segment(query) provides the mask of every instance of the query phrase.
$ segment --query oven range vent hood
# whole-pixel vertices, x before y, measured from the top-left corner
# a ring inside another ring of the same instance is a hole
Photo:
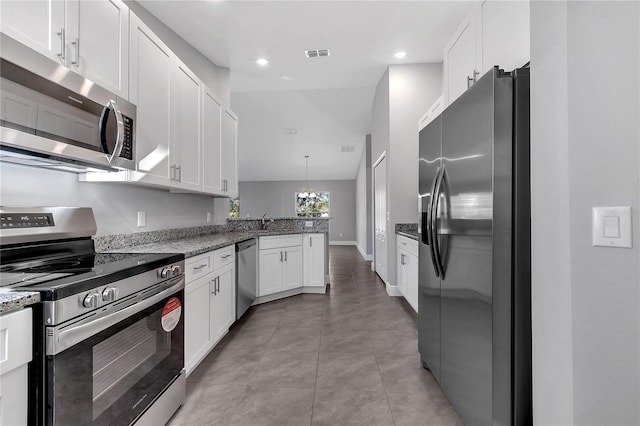
[[[25,46],[5,34],[0,33],[0,128],[0,161],[78,173],[90,171],[108,172],[134,169],[136,108],[133,104],[47,57]]]

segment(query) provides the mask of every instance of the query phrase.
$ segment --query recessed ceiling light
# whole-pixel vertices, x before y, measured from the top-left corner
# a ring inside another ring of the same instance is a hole
[[[256,60],[256,62],[258,65],[265,66],[269,64],[269,60],[265,58],[260,58]]]
[[[407,53],[408,52],[403,51],[399,51],[394,53],[395,58],[400,59],[406,57]]]

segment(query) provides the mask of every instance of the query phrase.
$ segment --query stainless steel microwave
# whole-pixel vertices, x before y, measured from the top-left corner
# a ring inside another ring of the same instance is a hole
[[[88,80],[78,74],[25,46],[4,34],[0,34],[0,153],[0,160],[38,166],[60,168],[64,170],[79,171],[95,169],[111,171],[135,168],[135,152],[136,106]]]

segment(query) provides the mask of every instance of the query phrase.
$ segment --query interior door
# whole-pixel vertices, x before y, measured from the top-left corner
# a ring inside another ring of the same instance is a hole
[[[441,282],[434,267],[431,246],[426,244],[428,232],[427,221],[431,203],[433,186],[441,163],[442,127],[442,116],[438,116],[419,133],[419,189],[421,213],[419,219],[420,229],[418,279],[418,314],[419,350],[424,366],[430,369],[435,378],[440,382],[440,300]]]
[[[374,166],[374,207],[375,229],[374,261],[375,265],[375,270],[380,277],[386,282],[388,282],[387,269],[387,244],[386,225],[387,221],[386,192],[386,156],[383,156]]]
[[[438,212],[438,232],[447,238],[448,249],[441,254],[445,271],[441,286],[441,385],[465,424],[484,425],[492,424],[493,388],[492,384],[493,354],[492,318],[493,304],[492,274],[493,242],[492,233],[493,201],[494,75],[487,75],[470,88],[459,101],[451,105],[442,114],[442,160],[445,173],[439,206],[447,206],[448,212],[441,208]]]

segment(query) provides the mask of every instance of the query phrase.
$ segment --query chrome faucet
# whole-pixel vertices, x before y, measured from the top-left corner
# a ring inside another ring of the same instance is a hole
[[[266,212],[262,217],[261,222],[261,229],[264,230],[265,228],[265,218],[267,214]]]

